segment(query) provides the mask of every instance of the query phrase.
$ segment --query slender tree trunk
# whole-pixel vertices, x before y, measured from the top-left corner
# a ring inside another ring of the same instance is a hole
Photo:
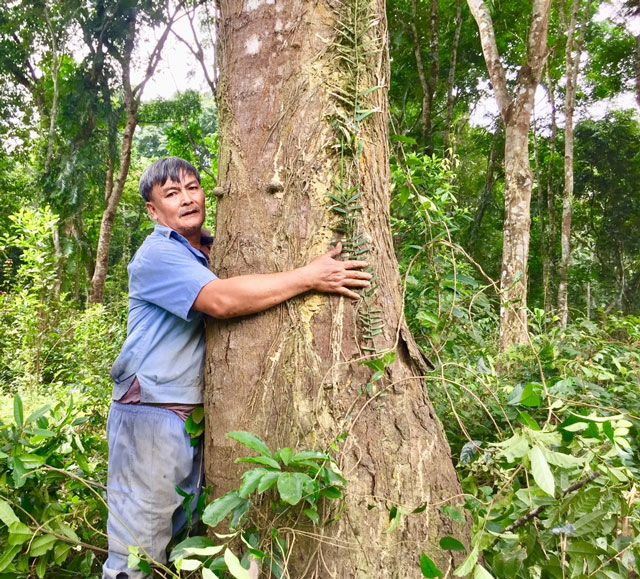
[[[109,262],[109,252],[112,231],[118,205],[124,189],[130,165],[133,137],[138,121],[138,111],[144,87],[155,71],[159,62],[163,48],[177,13],[181,8],[183,2],[179,2],[174,12],[170,15],[163,31],[149,57],[144,77],[140,84],[135,87],[131,86],[131,62],[135,44],[137,24],[134,15],[128,23],[129,28],[124,50],[122,54],[111,53],[120,62],[122,69],[122,79],[125,96],[126,123],[121,143],[117,177],[113,180],[115,159],[110,158],[105,189],[105,208],[102,217],[95,261],[95,267],[90,286],[89,299],[91,303],[102,303]]]
[[[543,177],[540,165],[540,158],[538,142],[538,133],[536,120],[534,115],[533,132],[534,159],[535,169],[534,176],[537,183],[537,203],[539,226],[539,247],[542,270],[542,282],[544,302],[546,304],[548,297],[548,290],[547,279],[545,276],[549,270],[548,259],[546,221],[545,217],[546,215],[545,190],[543,186]]]
[[[574,158],[574,129],[573,122],[576,98],[577,83],[581,52],[581,40],[575,38],[578,14],[580,7],[580,0],[573,0],[569,18],[569,24],[566,33],[567,41],[565,55],[566,85],[565,94],[565,128],[563,207],[561,237],[561,258],[559,267],[560,275],[558,294],[559,325],[562,329],[566,328],[568,320],[568,281],[571,252],[570,242],[574,180],[573,164]],[[587,2],[583,15],[585,21],[589,11],[590,2]],[[585,29],[585,23],[583,19],[581,30]]]
[[[418,33],[417,24],[418,17],[417,13],[416,0],[411,0],[411,14],[412,18],[410,25],[413,41],[413,46],[419,78],[423,94],[421,118],[422,129],[425,143],[428,151],[432,151],[432,118],[433,98],[436,88],[439,71],[438,36],[438,0],[431,0],[430,7],[429,56],[429,71],[427,75],[422,57],[420,38]]]
[[[551,312],[553,308],[552,295],[552,278],[554,267],[556,228],[555,203],[555,197],[553,185],[553,169],[556,147],[557,125],[557,114],[555,100],[555,86],[552,82],[548,66],[546,69],[546,75],[547,87],[551,109],[551,133],[549,139],[549,158],[546,177],[546,194],[548,230],[548,235],[546,241],[547,258],[543,262],[544,306],[545,312]]]
[[[510,345],[527,343],[527,269],[530,229],[530,204],[532,184],[532,177],[529,159],[528,134],[535,93],[546,58],[548,21],[551,0],[534,0],[527,44],[527,59],[518,72],[518,81],[513,97],[509,94],[504,67],[501,63],[490,13],[488,8],[483,0],[468,0],[468,5],[478,25],[483,52],[497,101],[505,127],[505,212],[501,282],[500,349],[505,351]]]
[[[461,31],[462,25],[462,0],[456,0],[456,13],[455,30],[451,50],[447,86],[447,99],[446,112],[445,129],[443,139],[443,148],[446,155],[450,144],[453,117],[454,101],[454,96],[453,92],[455,83],[455,73],[457,61],[457,56]]]
[[[276,271],[299,266],[326,250],[339,228],[350,252],[364,251],[377,277],[377,289],[356,304],[343,298],[309,293],[261,314],[228,321],[210,320],[207,325],[206,407],[206,474],[216,496],[239,486],[242,469],[233,460],[246,452],[224,434],[233,430],[248,430],[262,437],[271,448],[324,449],[346,432],[349,436],[338,446],[337,459],[348,482],[342,512],[328,500],[319,526],[300,520],[277,521],[267,498],[248,515],[262,532],[262,548],[268,553],[271,524],[288,543],[287,578],[419,578],[419,552],[424,551],[446,571],[459,562],[436,546],[440,537],[453,533],[465,541],[466,528],[453,526],[438,508],[444,502],[456,503],[460,489],[443,432],[419,378],[421,357],[403,321],[401,285],[389,230],[389,185],[387,111],[388,65],[385,12],[383,2],[328,4],[283,0],[274,4],[221,0],[218,39],[220,78],[217,89],[220,143],[216,241],[212,254],[212,267],[219,276]],[[357,363],[388,350],[397,353],[374,390],[367,391],[371,370]],[[347,192],[349,197],[359,193],[358,209],[349,210],[351,229],[329,208],[336,203],[327,194],[339,197]],[[404,516],[397,529],[389,531],[390,513],[407,512],[426,504],[426,512]],[[343,33],[360,36],[356,45],[342,42]],[[343,62],[357,63],[348,76]],[[362,110],[377,111],[358,121]]]
[[[130,165],[131,153],[134,132],[137,125],[137,104],[131,103],[128,107],[127,120],[122,140],[120,160],[117,177],[113,182],[113,166],[111,162],[107,174],[107,184],[105,188],[105,208],[102,217],[96,254],[95,267],[91,283],[89,298],[90,303],[101,303],[104,296],[104,289],[109,261],[109,253],[112,231],[118,205],[123,192]]]

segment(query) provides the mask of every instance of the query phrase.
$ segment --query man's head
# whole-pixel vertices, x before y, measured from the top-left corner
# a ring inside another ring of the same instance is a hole
[[[180,181],[182,174],[192,174],[200,184],[200,176],[198,171],[192,164],[185,160],[178,157],[168,157],[157,160],[146,168],[141,177],[139,183],[139,191],[145,202],[149,202],[153,187],[157,185],[163,186],[169,178],[174,181]]]
[[[182,159],[175,157],[167,157],[159,160],[150,165],[144,172],[140,180],[139,187],[140,194],[146,202],[146,206],[152,218],[160,224],[169,227],[181,234],[188,239],[192,237],[199,240],[200,231],[205,218],[205,200],[203,191],[200,185],[200,175],[193,165]]]

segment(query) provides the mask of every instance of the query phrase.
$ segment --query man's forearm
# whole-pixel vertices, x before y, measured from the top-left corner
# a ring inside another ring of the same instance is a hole
[[[284,272],[265,274],[253,274],[234,277],[226,279],[217,279],[210,282],[202,289],[194,302],[193,308],[216,318],[228,318],[261,312],[309,290],[313,287],[309,271],[304,267]]]

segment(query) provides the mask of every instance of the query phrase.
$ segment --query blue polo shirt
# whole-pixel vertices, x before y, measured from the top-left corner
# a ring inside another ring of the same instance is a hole
[[[217,277],[208,269],[208,259],[202,252],[192,247],[184,237],[168,227],[157,224],[152,234],[147,237],[128,265],[129,283],[129,304],[127,336],[122,349],[111,370],[114,385],[112,398],[117,401],[127,392],[136,375],[140,384],[140,402],[145,403],[202,404],[205,346],[203,314],[192,310],[193,303],[202,288]]]

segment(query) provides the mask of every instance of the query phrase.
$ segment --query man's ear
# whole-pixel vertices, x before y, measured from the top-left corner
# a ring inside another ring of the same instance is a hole
[[[147,210],[151,218],[155,221],[157,221],[157,216],[156,209],[151,201],[147,201],[145,204]]]

